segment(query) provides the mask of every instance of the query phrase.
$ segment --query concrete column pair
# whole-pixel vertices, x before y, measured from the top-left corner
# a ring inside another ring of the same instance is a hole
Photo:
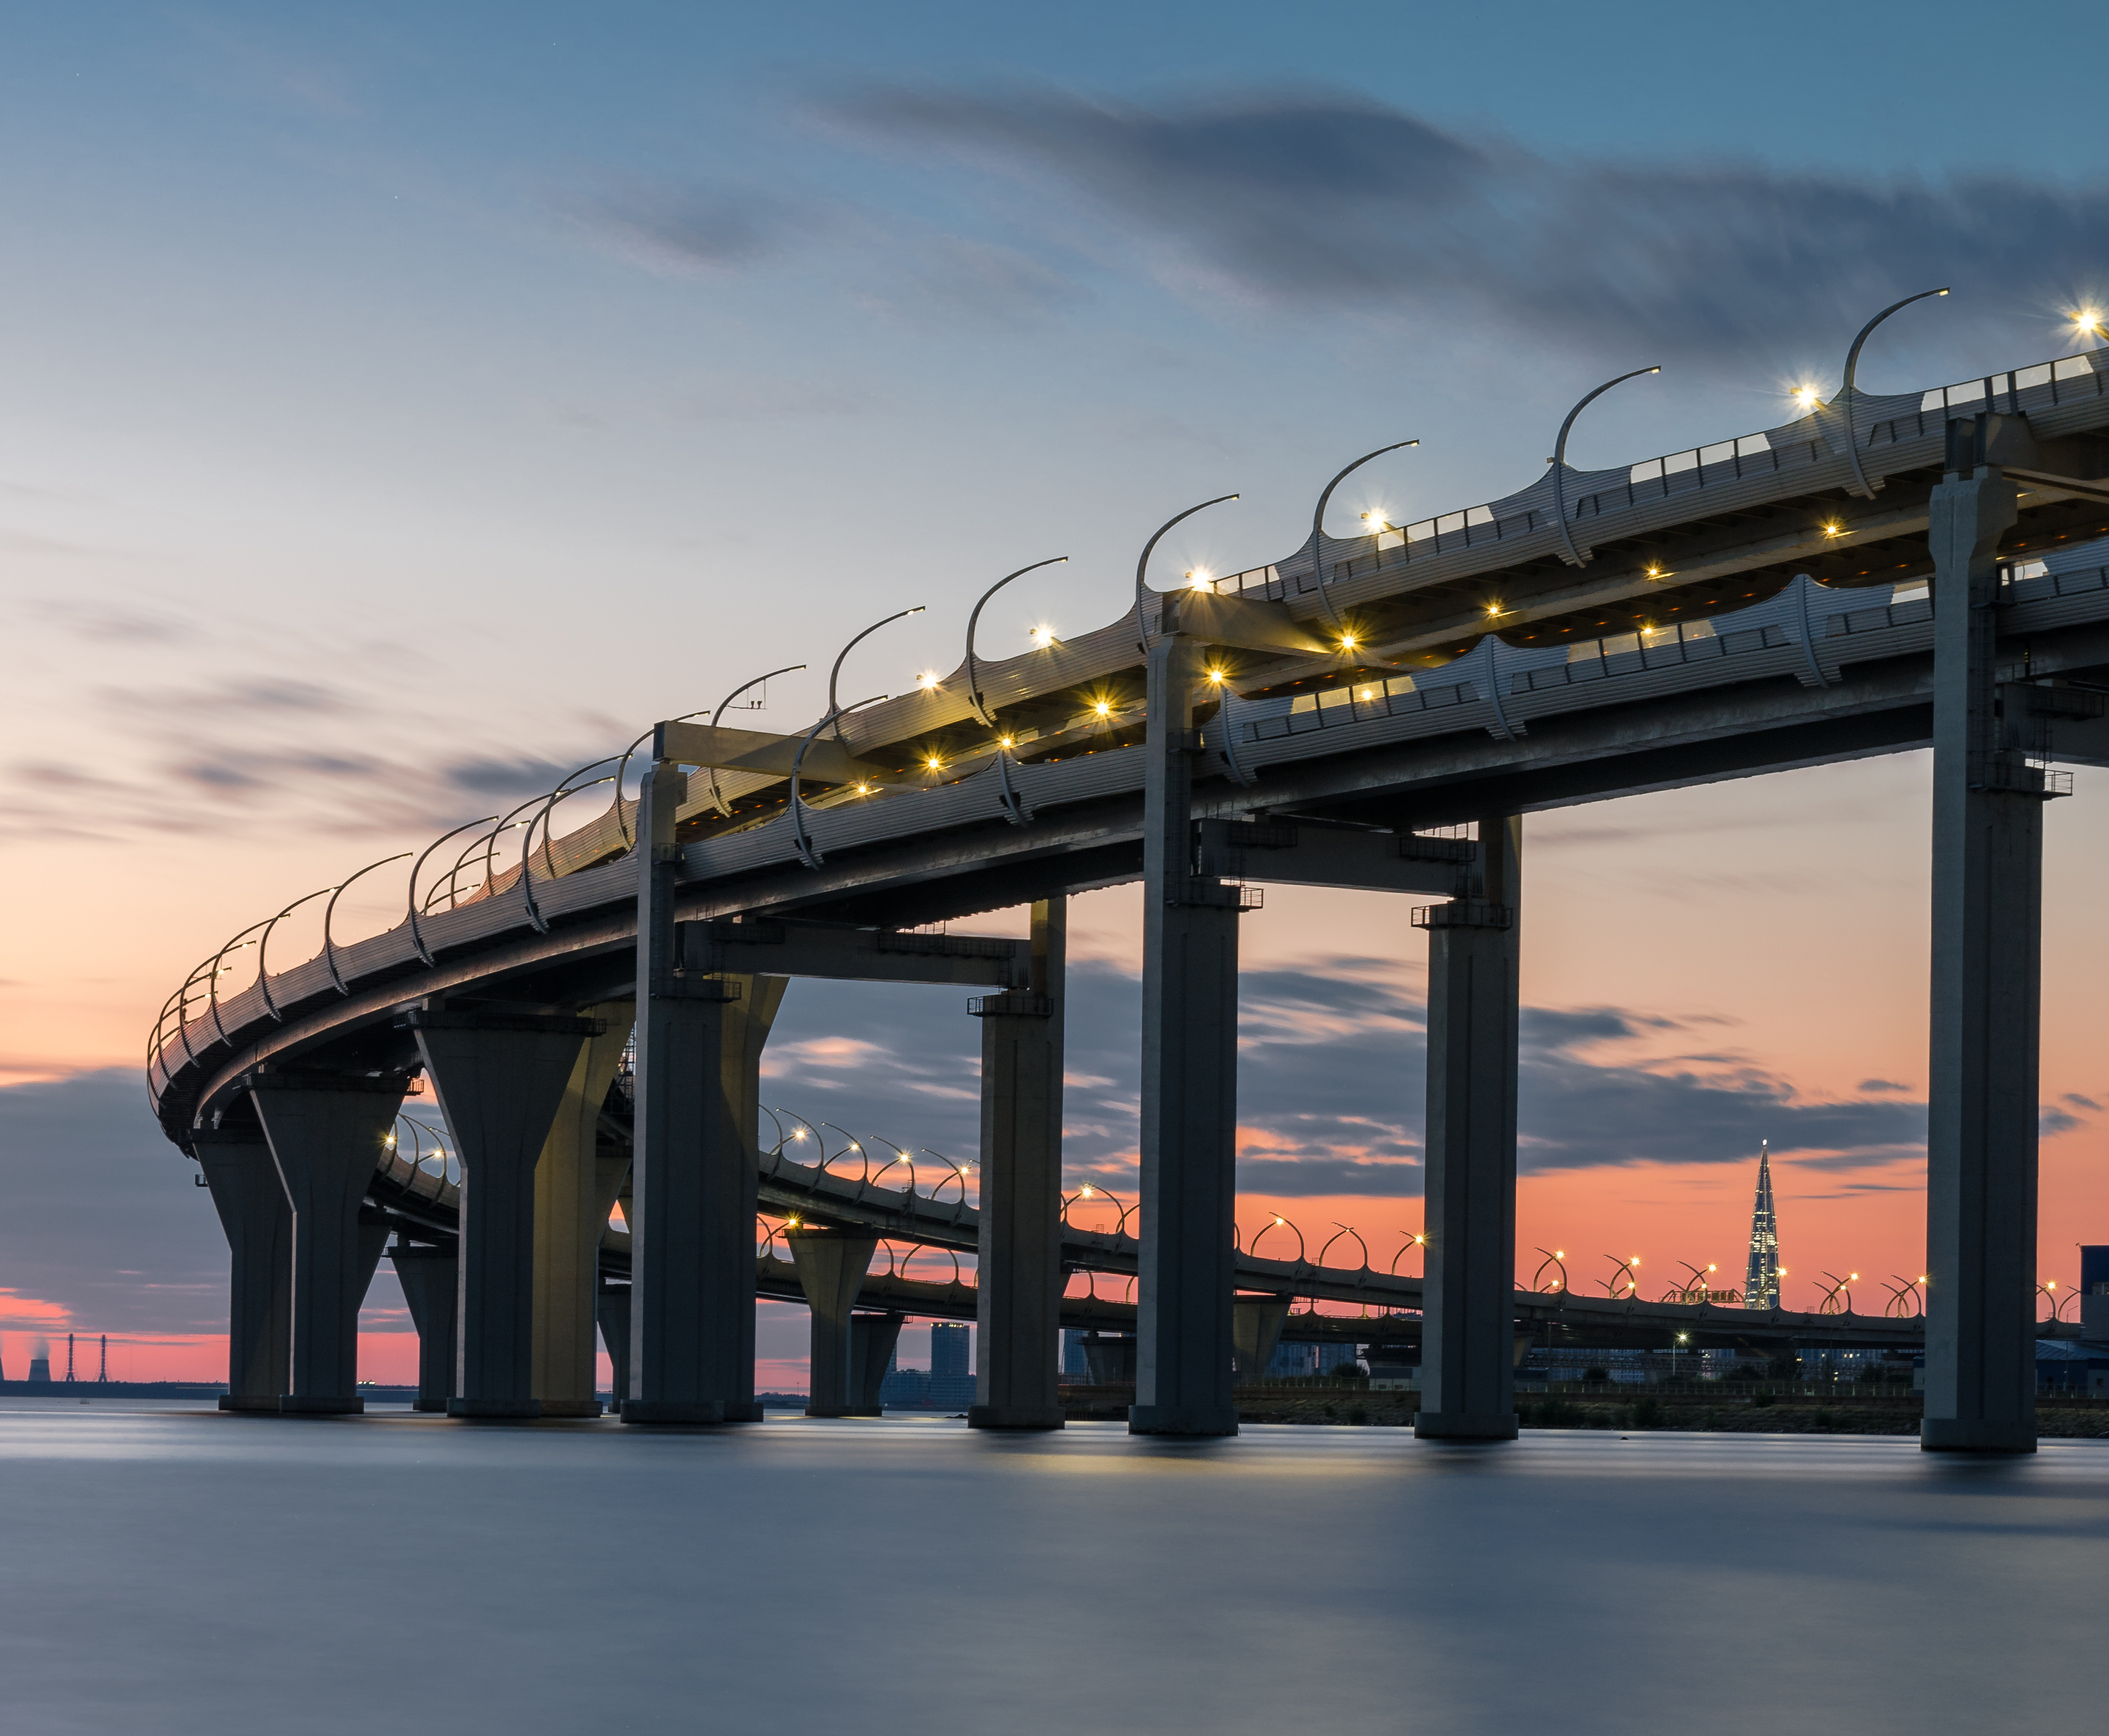
[[[622,1418],[626,1423],[692,1423],[760,1419],[753,1391],[758,1071],[761,1049],[787,983],[780,977],[736,976],[716,967],[704,926],[675,924],[678,861],[674,818],[686,782],[674,764],[657,763],[640,793],[635,1143],[633,1146],[631,1347]]]
[[[1519,816],[1489,815],[1480,819],[1479,863],[1474,894],[1416,914],[1429,931],[1424,1312],[1421,1407],[1416,1423],[1418,1436],[1452,1440],[1515,1439],[1519,1430],[1514,1409],[1515,1246],[1521,827]]]
[[[1998,540],[2017,520],[2015,486],[1994,467],[1963,467],[1972,428],[1951,424],[1951,471],[1931,494],[1930,540],[1935,569],[1931,979],[1929,1084],[1926,1373],[1922,1446],[1927,1450],[2031,1453],[2036,1446],[2034,1339],[2043,773],[2004,742],[1998,709]]]
[[[463,1168],[458,1247],[458,1355],[449,1414],[471,1418],[522,1418],[541,1414],[533,1382],[536,1168],[588,1040],[607,1035],[603,1020],[436,1006],[413,1012],[408,1018]]]
[[[1061,1153],[1066,899],[1057,897],[1032,905],[1028,985],[973,1003],[982,1025],[980,1171],[976,1400],[968,1412],[969,1427],[1000,1429],[1060,1429],[1065,1423],[1059,1392],[1059,1305],[1064,1279],[1061,1261]]]
[[[364,1409],[357,1389],[358,1315],[386,1238],[386,1221],[361,1209],[404,1093],[404,1078],[266,1073],[251,1075],[248,1088],[290,1210],[291,1235],[287,1389],[278,1407],[284,1414],[341,1414]]]

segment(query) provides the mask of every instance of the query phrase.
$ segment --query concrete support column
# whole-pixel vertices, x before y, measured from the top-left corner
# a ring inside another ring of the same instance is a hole
[[[1962,470],[1967,439],[1930,502],[1935,627],[1932,907],[1926,1374],[1922,1444],[1926,1450],[2025,1453],[2036,1450],[2034,1328],[2043,774],[2018,752],[2003,751],[1996,711],[1998,540],[2016,521],[2015,486],[1991,466]],[[1951,424],[1951,449],[1972,431]]]
[[[1149,652],[1145,835],[1144,1001],[1141,1038],[1141,1166],[1137,1386],[1131,1432],[1204,1436],[1235,1434],[1233,1327],[1237,919],[1240,888],[1194,875],[1190,783],[1194,688],[1204,675],[1201,646],[1176,631],[1175,599],[1167,599],[1163,620],[1170,626]]]
[[[639,875],[636,1097],[631,1183],[633,1278],[629,1388],[621,1409],[625,1423],[702,1423],[760,1419],[753,1394],[758,1062],[787,979],[725,973],[716,967],[705,925],[674,922],[678,863],[673,818],[685,782],[676,766],[660,762],[645,782],[637,818],[644,862]]]
[[[1482,818],[1477,895],[1416,913],[1429,941],[1425,1158],[1425,1266],[1422,1403],[1415,1428],[1421,1437],[1458,1440],[1513,1440],[1519,1432],[1513,1403],[1519,949],[1516,922],[1520,893],[1520,818],[1497,815]]]
[[[419,1337],[418,1391],[413,1408],[425,1412],[445,1412],[454,1395],[458,1362],[458,1276],[456,1247],[403,1243],[400,1239],[391,1256]]]
[[[459,1359],[449,1414],[471,1418],[531,1418],[540,1414],[532,1389],[535,1170],[584,1044],[605,1029],[598,1020],[435,1009],[416,1012],[409,1019],[462,1166],[458,1269]]]
[[[404,1079],[260,1073],[251,1078],[248,1086],[292,1212],[290,1389],[278,1407],[285,1414],[337,1414],[364,1409],[357,1389],[358,1315],[382,1248],[368,1225],[363,1235],[359,1211],[404,1093]]]
[[[877,1246],[877,1238],[858,1233],[802,1227],[784,1233],[811,1317],[808,1407],[806,1414],[816,1417],[838,1417],[853,1414],[856,1382],[853,1382],[851,1314]]]
[[[598,1416],[603,1409],[597,1396],[596,1314],[599,1250],[608,1219],[628,1167],[628,1153],[602,1158],[600,1116],[632,1030],[635,1004],[626,1000],[585,1008],[583,1014],[604,1027],[582,1045],[534,1171],[531,1390],[543,1416]]]
[[[1136,1379],[1137,1339],[1127,1334],[1107,1335],[1091,1331],[1084,1337],[1083,1345],[1089,1380],[1095,1385],[1131,1384]]]
[[[878,1417],[883,1414],[882,1391],[888,1365],[894,1355],[905,1316],[901,1312],[856,1314],[851,1319],[851,1403],[847,1414]]]
[[[1293,1301],[1289,1296],[1243,1296],[1236,1298],[1234,1305],[1234,1339],[1239,1380],[1249,1382],[1263,1378],[1276,1350]]]
[[[290,1202],[260,1127],[198,1130],[192,1142],[230,1248],[229,1392],[219,1400],[221,1410],[277,1412],[290,1378],[293,1221]]]
[[[601,1338],[608,1350],[612,1368],[612,1391],[618,1412],[624,1403],[622,1395],[628,1390],[631,1337],[630,1312],[631,1285],[601,1280],[596,1298],[596,1313]]]
[[[970,1427],[1050,1430],[1065,1425],[1059,1394],[1061,1208],[1061,1154],[1066,898],[1056,897],[1032,905],[1030,980],[1026,988],[987,996],[970,1004],[982,1021],[981,1128],[976,1401],[968,1411]]]

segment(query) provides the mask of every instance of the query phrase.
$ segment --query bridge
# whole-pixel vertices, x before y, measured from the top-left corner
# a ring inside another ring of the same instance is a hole
[[[598,1310],[610,1307],[625,1423],[706,1423],[752,1418],[755,1297],[797,1293],[814,1310],[815,1409],[857,1402],[887,1314],[964,1310],[964,1296],[869,1270],[879,1233],[977,1252],[978,1427],[1058,1427],[1055,1335],[1064,1321],[1133,1328],[1139,1433],[1234,1433],[1233,1384],[1300,1296],[1414,1316],[1424,1364],[1420,1434],[1460,1440],[1512,1436],[1515,1335],[1554,1307],[1580,1319],[1594,1301],[1517,1292],[1513,1252],[1520,858],[1527,815],[1575,803],[1931,746],[1935,794],[1925,1426],[1930,1450],[2033,1450],[2036,1082],[2043,808],[2071,787],[2066,763],[2109,764],[2109,349],[1890,397],[1855,386],[1856,338],[1841,391],[1776,428],[1596,472],[1565,463],[1569,415],[1546,473],[1515,495],[1415,524],[1330,535],[1322,495],[1303,548],[1263,566],[1155,589],[1145,544],[1131,611],[1101,629],[1005,659],[982,656],[969,615],[960,666],[906,695],[843,701],[842,670],[868,626],[835,657],[823,716],[788,736],[725,727],[725,710],[666,721],[519,809],[456,827],[411,861],[403,922],[370,939],[336,941],[331,887],[317,956],[274,971],[269,941],[300,900],[229,939],[170,994],[147,1046],[149,1089],[164,1132],[201,1164],[233,1251],[230,1406],[295,1412],[354,1409],[359,1301],[391,1234],[436,1391],[463,1418],[588,1413]],[[1271,882],[1405,894],[1429,948],[1425,1278],[1253,1260],[1234,1233],[1237,920]],[[763,1146],[758,1066],[784,985],[794,976],[951,984],[982,990],[980,1204],[848,1192]],[[1145,886],[1142,1186],[1133,1235],[1095,1241],[1063,1222],[1059,1147],[1065,900],[1136,880]],[[1633,1303],[1624,1330],[1897,1340],[1917,1325]],[[389,1135],[405,1094],[427,1080],[445,1116],[462,1181],[404,1174]],[[1135,1306],[1063,1297],[1075,1270],[1133,1275]],[[1029,904],[1029,941],[927,931]],[[607,1110],[625,1046],[635,1043],[634,1103],[618,1135]],[[801,1219],[759,1256],[754,1225],[763,1199]],[[605,784],[605,809],[558,835],[558,806]],[[607,1228],[625,1185],[627,1238]]]

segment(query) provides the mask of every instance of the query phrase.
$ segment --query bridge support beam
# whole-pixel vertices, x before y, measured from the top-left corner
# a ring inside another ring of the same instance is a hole
[[[716,968],[708,925],[674,922],[678,859],[673,818],[686,782],[675,765],[660,761],[644,785],[636,822],[648,860],[639,877],[636,1090],[632,1182],[631,1350],[622,1420],[638,1424],[760,1420],[753,1390],[758,1077],[761,1053],[788,981],[781,976],[731,974]]]
[[[597,1020],[435,1009],[413,1012],[409,1020],[462,1166],[459,1241],[459,1361],[449,1414],[472,1419],[531,1418],[540,1414],[532,1382],[535,1169],[584,1044],[604,1028]]]
[[[1425,1260],[1422,1406],[1415,1428],[1419,1437],[1456,1440],[1513,1440],[1519,1432],[1514,1406],[1515,1238],[1519,1017],[1520,817],[1494,815],[1479,820],[1479,873],[1473,895],[1415,913],[1429,931],[1425,1165]]]
[[[1926,1450],[2023,1453],[2036,1450],[2034,1332],[2043,774],[2019,752],[2003,751],[1995,708],[1998,538],[2017,521],[2015,485],[1981,464],[1972,474],[1953,467],[1931,499],[1931,543],[1935,562],[1934,770],[1926,1375],[1922,1445]],[[1970,425],[1951,424],[1951,467],[1967,453],[1952,449]]]
[[[400,1239],[390,1256],[419,1337],[418,1390],[413,1408],[419,1411],[445,1413],[453,1396],[458,1365],[458,1272],[456,1247],[404,1243]]]
[[[854,1378],[852,1312],[878,1242],[875,1235],[817,1228],[799,1228],[784,1233],[811,1317],[807,1416],[838,1417],[855,1414],[860,1381]]]
[[[290,1374],[293,1222],[291,1205],[260,1127],[199,1130],[192,1137],[195,1149],[230,1248],[229,1391],[218,1401],[222,1410],[277,1413]]]
[[[987,996],[971,1005],[982,1021],[981,1125],[976,1402],[969,1409],[969,1427],[998,1429],[1055,1429],[1065,1426],[1059,1394],[1059,1302],[1064,1279],[1061,1263],[1061,1155],[1066,897],[1037,901],[1032,908],[1031,972],[1027,989]]]
[[[597,1394],[596,1313],[599,1247],[629,1162],[626,1151],[619,1160],[598,1157],[601,1115],[634,1023],[634,1003],[625,1000],[586,1008],[584,1014],[604,1027],[585,1043],[579,1053],[535,1170],[531,1391],[543,1416],[592,1417],[602,1414]]]
[[[883,1414],[883,1388],[889,1363],[893,1358],[905,1316],[899,1311],[852,1314],[851,1319],[851,1363],[852,1375],[850,1406],[846,1414],[877,1417]]]
[[[1204,678],[1202,645],[1177,632],[1170,598],[1161,620],[1171,626],[1149,651],[1144,853],[1144,999],[1141,1038],[1141,1164],[1137,1385],[1131,1432],[1203,1437],[1235,1434],[1233,1328],[1237,921],[1241,888],[1194,873],[1190,790],[1194,689]]]
[[[358,1316],[385,1241],[386,1227],[361,1224],[361,1207],[404,1093],[401,1077],[330,1076],[263,1073],[251,1076],[249,1089],[292,1212],[290,1389],[278,1406],[282,1414],[344,1414],[364,1409],[357,1389]]]

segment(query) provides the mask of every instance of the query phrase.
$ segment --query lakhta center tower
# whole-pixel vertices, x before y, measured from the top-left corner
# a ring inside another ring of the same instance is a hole
[[[1780,1265],[1777,1218],[1768,1161],[1768,1142],[1762,1142],[1753,1214],[1744,1297],[1745,1308],[1769,1310],[1780,1306]]]

